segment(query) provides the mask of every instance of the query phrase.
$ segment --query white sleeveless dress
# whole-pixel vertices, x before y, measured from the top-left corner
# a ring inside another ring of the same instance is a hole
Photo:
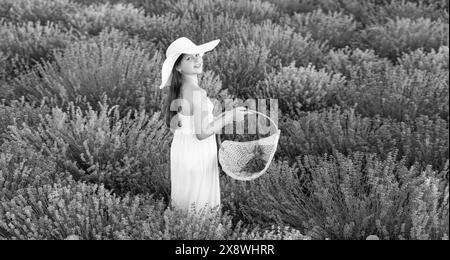
[[[205,207],[209,209],[219,206],[215,209],[220,209],[220,194],[219,171],[218,165],[216,135],[212,135],[207,138],[200,141],[196,137],[194,129],[194,116],[186,116],[178,113],[182,126],[174,131],[174,136],[171,145],[170,160],[171,170],[170,174],[171,182],[171,202],[173,206],[191,213],[194,208],[197,212]],[[209,98],[207,98],[208,108],[208,119],[211,123],[214,117],[212,113],[214,105]]]

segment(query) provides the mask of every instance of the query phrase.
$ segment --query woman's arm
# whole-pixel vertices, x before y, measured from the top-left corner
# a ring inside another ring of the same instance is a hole
[[[195,133],[198,139],[201,140],[208,138],[210,136],[220,132],[222,128],[228,124],[232,123],[233,119],[233,114],[229,113],[224,113],[220,116],[214,118],[210,124],[208,120],[207,101],[206,92],[201,91],[200,98],[201,102],[193,102],[194,118],[195,129]]]

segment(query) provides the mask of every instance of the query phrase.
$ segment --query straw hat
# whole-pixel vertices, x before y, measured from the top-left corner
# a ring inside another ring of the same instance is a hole
[[[163,64],[162,69],[162,81],[159,87],[161,89],[170,84],[172,74],[172,70],[175,62],[181,54],[185,53],[186,54],[195,54],[199,53],[202,55],[206,52],[210,51],[216,47],[220,41],[219,39],[215,40],[199,45],[194,44],[191,40],[185,37],[181,37],[172,42],[167,49],[166,54],[166,59]]]

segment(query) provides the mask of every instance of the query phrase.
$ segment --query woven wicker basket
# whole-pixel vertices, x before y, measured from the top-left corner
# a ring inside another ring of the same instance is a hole
[[[229,176],[238,180],[248,181],[259,177],[266,172],[271,162],[276,151],[280,135],[280,131],[275,123],[269,117],[262,113],[252,110],[248,110],[245,112],[259,114],[267,118],[278,129],[275,133],[267,137],[252,141],[242,142],[227,140],[220,142],[220,147],[218,153],[219,162],[222,166],[222,170]],[[243,170],[246,165],[254,156],[253,151],[257,145],[262,148],[263,154],[262,158],[265,162],[265,167],[261,171],[253,172],[245,172]]]

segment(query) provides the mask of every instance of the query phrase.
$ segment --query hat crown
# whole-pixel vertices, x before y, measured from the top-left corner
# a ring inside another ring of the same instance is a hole
[[[167,56],[181,53],[186,52],[186,50],[192,49],[192,48],[197,46],[189,39],[185,37],[180,37],[170,44],[171,45],[167,48],[166,55]]]

